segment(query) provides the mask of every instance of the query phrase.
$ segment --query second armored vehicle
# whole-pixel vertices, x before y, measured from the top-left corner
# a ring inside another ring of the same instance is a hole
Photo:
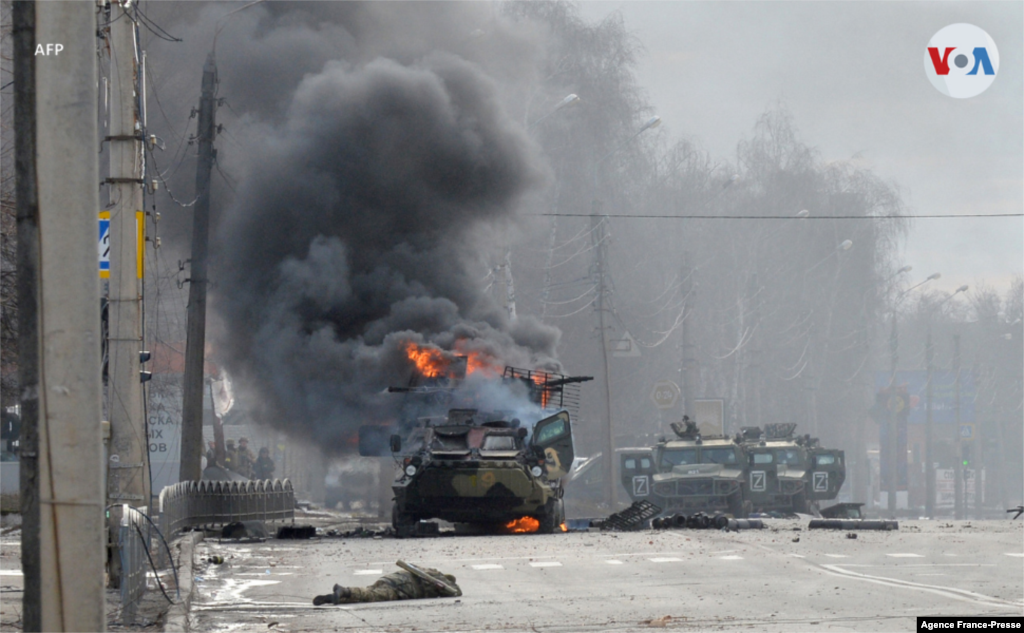
[[[695,423],[684,418],[684,422],[671,424],[678,438],[660,442],[652,448],[620,452],[621,480],[633,500],[646,499],[660,507],[665,514],[681,514],[726,512],[738,517],[746,517],[752,506],[743,493],[747,458],[742,446],[732,438],[724,436],[701,436]]]
[[[816,513],[818,501],[835,499],[845,479],[845,458],[843,450],[823,449],[811,436],[794,436],[795,423],[767,425],[764,433],[757,427],[744,428],[736,437],[701,435],[695,423],[684,417],[683,422],[671,423],[678,439],[662,441],[648,449],[628,449],[620,453],[621,481],[634,501],[646,499],[661,507],[664,514],[683,514],[725,512],[742,519],[752,512]]]
[[[774,511],[813,514],[817,508],[817,501],[835,498],[845,478],[844,453],[839,450],[822,449],[817,440],[806,436],[794,436],[795,423],[766,425],[764,432],[756,427],[743,428],[741,436],[749,461],[747,491],[754,510],[758,512],[770,512]]]

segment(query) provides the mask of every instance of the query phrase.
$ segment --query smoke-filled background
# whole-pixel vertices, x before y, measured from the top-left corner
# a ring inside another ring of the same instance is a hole
[[[953,364],[952,334],[962,337],[962,363],[980,377],[975,394],[983,460],[998,472],[991,495],[1020,497],[1021,459],[1003,447],[1021,445],[1021,345],[1024,287],[1019,263],[999,273],[995,287],[976,277],[964,294],[935,282],[907,292],[933,272],[906,258],[902,248],[921,227],[895,215],[944,211],[918,208],[888,170],[871,171],[861,155],[840,159],[800,131],[875,129],[865,115],[892,90],[858,93],[860,106],[816,107],[784,83],[751,97],[739,88],[729,103],[706,104],[725,85],[761,86],[737,59],[770,59],[770,49],[736,45],[729,67],[720,66],[723,42],[705,42],[696,32],[713,17],[701,3],[671,5],[694,50],[676,55],[654,48],[657,61],[693,70],[675,80],[650,71],[649,50],[621,14],[565,2],[453,3],[256,3],[143,3],[154,29],[143,36],[148,52],[149,126],[166,144],[150,158],[164,182],[156,197],[163,245],[149,266],[147,330],[158,344],[183,347],[187,265],[195,168],[194,121],[203,63],[216,40],[220,132],[213,190],[210,357],[231,374],[251,417],[293,435],[317,438],[331,455],[344,453],[357,425],[390,416],[386,386],[407,383],[412,369],[403,346],[409,341],[461,353],[479,351],[501,363],[591,376],[575,428],[579,455],[602,450],[602,423],[610,417],[618,447],[648,443],[687,410],[686,397],[724,399],[727,429],[788,420],[848,453],[849,485],[858,501],[878,490],[879,422],[874,416],[878,375],[891,367],[892,322],[897,322],[899,370],[924,370],[926,327],[934,331],[936,368],[948,370]],[[1005,68],[985,98],[995,99],[1009,137],[1020,137],[1019,42],[985,24],[1000,44]],[[705,103],[703,124],[679,119],[639,132],[652,115],[680,110],[676,103]],[[671,410],[658,410],[649,394],[661,379],[683,386],[684,396]],[[910,154],[959,159],[939,143],[925,147],[901,136],[881,141]],[[602,339],[609,347],[609,411],[605,409]],[[952,464],[954,444],[939,441],[937,461]],[[914,72],[920,74],[920,51],[935,28],[914,46]],[[921,100],[940,97],[921,75]],[[1020,165],[1020,148],[993,166]],[[840,54],[819,42],[817,60]],[[657,215],[696,215],[701,219],[655,220]],[[662,84],[642,87],[637,77],[660,77]],[[922,464],[910,445],[911,477]],[[558,108],[568,94],[579,95],[579,103]],[[900,110],[888,126],[914,119]],[[969,249],[952,253],[950,261],[971,257]],[[821,16],[804,16],[806,33]]]

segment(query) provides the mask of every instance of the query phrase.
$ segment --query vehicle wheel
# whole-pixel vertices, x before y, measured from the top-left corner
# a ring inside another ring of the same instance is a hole
[[[729,512],[737,519],[747,518],[750,512],[751,503],[743,500],[741,493],[737,493],[728,498],[728,502]]]
[[[537,517],[540,523],[537,533],[544,534],[551,534],[560,531],[560,526],[564,521],[564,507],[561,499],[552,498],[545,504],[543,512]]]
[[[394,530],[396,538],[409,538],[415,535],[416,526],[418,522],[416,518],[409,514],[400,512],[397,503],[394,503],[392,510],[392,526]]]
[[[811,514],[808,502],[804,493],[801,492],[793,497],[792,508],[795,513],[804,514]]]

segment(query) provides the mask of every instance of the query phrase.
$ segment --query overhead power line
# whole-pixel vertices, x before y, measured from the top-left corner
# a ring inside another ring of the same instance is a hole
[[[793,220],[797,221],[820,220],[872,220],[895,219],[936,219],[959,218],[987,218],[1024,217],[1024,213],[953,214],[896,215],[868,216],[843,215],[821,216],[809,216],[801,218],[786,215],[760,216],[728,215],[712,215],[708,214],[696,215],[636,214],[600,214],[578,213],[536,213],[523,215],[539,217],[574,217],[591,218],[595,217],[641,219],[701,219],[724,220]]]

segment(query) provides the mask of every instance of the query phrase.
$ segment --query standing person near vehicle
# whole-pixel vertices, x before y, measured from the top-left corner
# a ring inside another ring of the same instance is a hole
[[[253,454],[248,448],[248,439],[244,437],[239,439],[238,447],[236,451],[236,466],[235,471],[239,474],[251,479],[253,476],[253,466],[255,459]]]
[[[254,479],[259,480],[265,480],[272,479],[275,468],[275,463],[269,454],[269,450],[266,446],[259,449],[259,455],[253,466]]]
[[[224,467],[233,472],[237,472],[237,461],[236,450],[234,440],[227,440],[226,444],[224,462]]]

